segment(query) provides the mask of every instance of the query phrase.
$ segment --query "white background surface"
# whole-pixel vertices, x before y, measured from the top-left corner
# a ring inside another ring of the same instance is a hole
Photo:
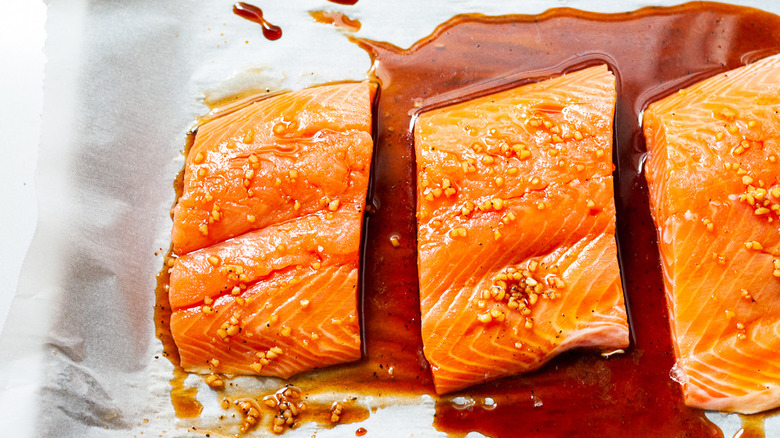
[[[37,203],[35,195],[34,173],[39,139],[43,97],[42,84],[45,58],[42,51],[45,35],[44,29],[46,12],[45,4],[39,0],[0,0],[0,94],[2,101],[0,105],[0,153],[3,157],[0,161],[0,259],[0,330],[5,321],[12,298],[16,290],[23,259],[32,238],[37,220]]]

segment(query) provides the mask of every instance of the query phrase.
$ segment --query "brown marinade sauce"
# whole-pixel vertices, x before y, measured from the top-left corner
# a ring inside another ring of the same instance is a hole
[[[283,29],[267,21],[264,17],[262,9],[256,6],[242,2],[238,2],[234,4],[233,9],[234,14],[260,25],[262,29],[263,36],[268,40],[272,41],[281,38]]]
[[[375,153],[364,232],[361,284],[361,313],[364,348],[363,361],[296,376],[288,381],[308,394],[334,390],[356,395],[434,394],[430,370],[422,352],[416,250],[415,191],[416,171],[411,127],[415,111],[449,103],[471,96],[485,94],[605,62],[617,78],[618,96],[615,124],[614,152],[618,250],[632,333],[632,343],[625,353],[603,358],[597,352],[575,351],[558,356],[537,372],[503,379],[436,398],[435,427],[456,437],[473,430],[495,437],[604,436],[713,437],[722,435],[701,410],[685,407],[680,386],[669,377],[674,361],[654,227],[649,211],[647,187],[642,171],[646,149],[638,119],[648,103],[708,77],[780,51],[780,17],[754,9],[714,3],[692,3],[668,8],[645,8],[631,13],[599,14],[559,8],[542,14],[489,17],[478,15],[457,16],[442,25],[430,36],[406,50],[381,42],[353,39],[373,56],[373,73],[381,85],[375,108]],[[762,436],[762,416],[744,419],[745,427]],[[460,396],[474,401],[458,406],[451,399]],[[394,248],[389,236],[399,235],[401,246]]]

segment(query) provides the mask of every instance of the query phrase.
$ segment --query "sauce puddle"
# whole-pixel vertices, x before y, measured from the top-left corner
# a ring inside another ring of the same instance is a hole
[[[684,406],[680,385],[669,378],[674,361],[654,227],[650,215],[646,182],[640,170],[646,150],[638,119],[646,104],[704,78],[740,66],[745,63],[780,51],[780,17],[755,9],[712,3],[694,3],[668,8],[645,8],[631,13],[599,14],[559,8],[542,14],[493,17],[473,15],[458,16],[443,24],[430,36],[406,50],[381,42],[353,39],[373,57],[373,72],[381,86],[375,109],[375,147],[373,175],[364,227],[361,318],[365,353],[362,361],[303,374],[287,380],[304,394],[321,394],[331,391],[352,396],[434,395],[429,367],[422,353],[416,255],[415,187],[416,173],[411,125],[414,113],[426,104],[445,105],[466,95],[486,94],[603,62],[617,77],[618,97],[615,117],[615,187],[619,257],[632,333],[632,346],[624,353],[605,358],[594,352],[575,351],[561,355],[536,372],[491,382],[436,399],[435,428],[457,437],[476,430],[490,436],[618,436],[629,431],[634,435],[714,437],[723,435],[699,410]],[[162,338],[167,352],[176,348]],[[256,401],[268,394],[253,394]],[[760,430],[746,423],[745,430]]]
[[[740,414],[741,427],[739,431],[735,434],[734,438],[761,438],[765,437],[765,420],[780,414],[780,408],[769,411],[747,415]]]

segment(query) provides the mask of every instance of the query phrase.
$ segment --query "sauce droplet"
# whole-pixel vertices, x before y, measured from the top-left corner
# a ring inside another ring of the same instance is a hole
[[[357,0],[327,0],[333,3],[344,5],[354,5],[359,1]]]
[[[358,20],[354,20],[339,12],[327,11],[311,11],[310,14],[317,23],[330,24],[350,32],[355,32],[361,29],[361,22]]]
[[[261,25],[264,37],[268,40],[276,40],[282,37],[282,29],[278,26],[272,24],[264,18],[262,9],[256,6],[242,2],[238,2],[234,4],[233,9],[234,14]]]
[[[357,429],[355,433],[356,436],[362,436],[366,435],[367,431],[365,428],[361,427]]]

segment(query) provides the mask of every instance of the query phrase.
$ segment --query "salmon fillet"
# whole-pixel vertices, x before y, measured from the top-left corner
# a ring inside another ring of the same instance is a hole
[[[174,209],[173,243],[178,256],[170,272],[171,332],[179,351],[182,368],[189,372],[264,375],[286,378],[304,371],[361,358],[357,287],[361,230],[372,155],[371,106],[376,86],[366,83],[322,86],[286,94],[256,102],[201,125],[186,161],[183,193]]]
[[[780,406],[780,256],[780,162],[780,56],[773,56],[744,67],[715,76],[650,105],[644,113],[643,127],[648,151],[646,171],[653,217],[657,229],[673,342],[677,360],[673,374],[682,385],[686,404],[699,408],[752,413]]]
[[[630,341],[617,259],[611,156],[616,95],[614,76],[602,65],[421,114],[414,128],[417,168],[418,259],[424,353],[431,366],[437,393],[446,393],[504,376],[535,370],[557,354],[576,347],[593,347],[606,350],[626,348]]]

